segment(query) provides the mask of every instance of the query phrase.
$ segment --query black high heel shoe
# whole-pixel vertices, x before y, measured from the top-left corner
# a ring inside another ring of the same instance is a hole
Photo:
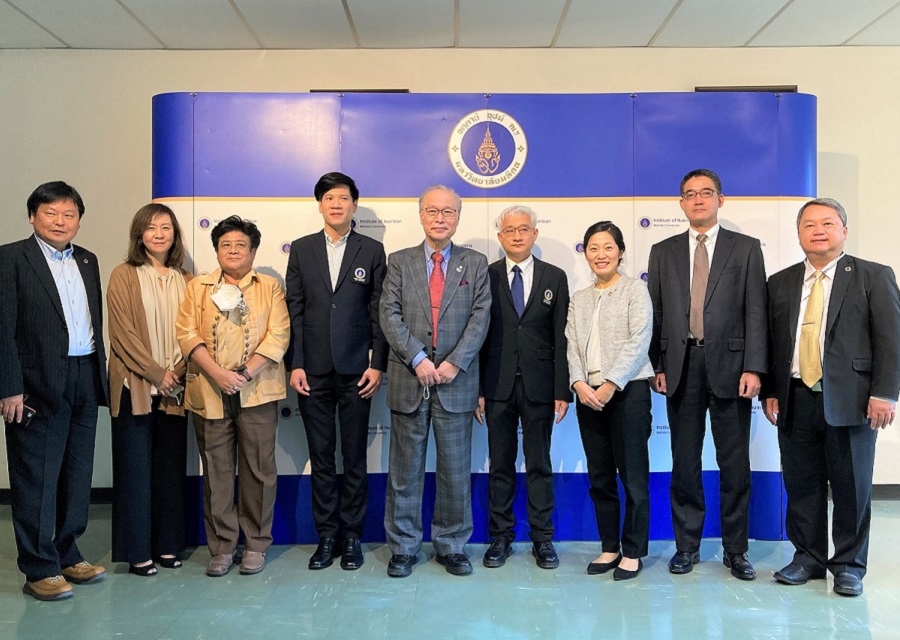
[[[130,563],[128,572],[135,575],[143,577],[148,577],[156,575],[158,572],[156,565],[152,562],[150,564],[142,566],[137,566]]]
[[[164,568],[169,569],[177,569],[182,567],[183,565],[182,561],[177,557],[157,557],[154,561]]]

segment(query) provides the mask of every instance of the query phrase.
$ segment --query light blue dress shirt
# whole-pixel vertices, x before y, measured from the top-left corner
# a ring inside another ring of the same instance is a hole
[[[68,331],[69,343],[67,356],[85,356],[95,352],[94,335],[85,286],[73,253],[71,244],[61,252],[57,250],[35,234],[35,238],[45,257],[59,294]]]

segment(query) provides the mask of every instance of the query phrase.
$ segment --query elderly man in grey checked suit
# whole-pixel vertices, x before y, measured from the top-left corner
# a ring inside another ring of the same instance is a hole
[[[450,242],[459,224],[461,200],[454,191],[441,185],[428,188],[419,199],[420,219],[426,235],[425,243],[390,254],[380,305],[381,326],[391,349],[388,365],[388,406],[391,411],[390,457],[385,512],[385,528],[392,555],[386,573],[394,578],[411,575],[423,537],[422,504],[429,425],[433,425],[437,456],[437,480],[432,535],[437,560],[451,575],[469,575],[473,568],[463,549],[473,530],[471,503],[471,443],[472,413],[477,405],[479,385],[479,351],[487,334],[491,301],[486,256]]]

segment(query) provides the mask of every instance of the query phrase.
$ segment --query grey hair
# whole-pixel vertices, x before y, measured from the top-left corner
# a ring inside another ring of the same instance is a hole
[[[502,227],[503,220],[508,217],[516,215],[527,215],[530,219],[532,228],[537,226],[537,215],[535,211],[528,207],[523,205],[512,205],[501,212],[497,219],[497,223],[498,229]]]
[[[444,185],[436,184],[428,187],[422,192],[419,198],[419,210],[422,211],[425,196],[431,191],[440,190],[447,191],[453,195],[457,204],[456,208],[458,213],[461,213],[462,205],[461,199],[457,192],[453,189]]]
[[[816,198],[805,203],[799,210],[796,222],[798,228],[799,228],[803,213],[808,207],[816,205],[824,206],[833,209],[838,215],[844,227],[846,227],[848,221],[846,212],[842,205],[837,200],[830,198]]]

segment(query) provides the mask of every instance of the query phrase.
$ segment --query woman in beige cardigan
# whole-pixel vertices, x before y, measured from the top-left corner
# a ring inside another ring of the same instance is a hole
[[[172,210],[164,205],[153,203],[142,207],[135,215],[130,228],[128,255],[125,262],[113,270],[107,289],[110,346],[109,377],[111,396],[113,480],[112,561],[129,563],[129,572],[141,576],[151,576],[157,573],[155,561],[168,569],[182,566],[178,555],[184,550],[185,504],[186,419],[180,405],[185,366],[175,335],[175,319],[190,274],[182,269],[185,254],[180,227]]]
[[[254,271],[253,262],[262,237],[255,223],[233,216],[220,221],[210,232],[220,269],[194,279],[189,285],[176,323],[177,339],[188,362],[185,405],[191,413],[203,466],[205,528],[211,557],[205,573],[212,577],[223,576],[232,568],[240,530],[246,536],[240,570],[241,574],[256,574],[264,569],[266,550],[271,543],[277,476],[275,456],[277,401],[287,396],[283,359],[289,340],[289,317],[281,285],[275,278]],[[238,470],[239,500],[234,508],[234,469]]]

